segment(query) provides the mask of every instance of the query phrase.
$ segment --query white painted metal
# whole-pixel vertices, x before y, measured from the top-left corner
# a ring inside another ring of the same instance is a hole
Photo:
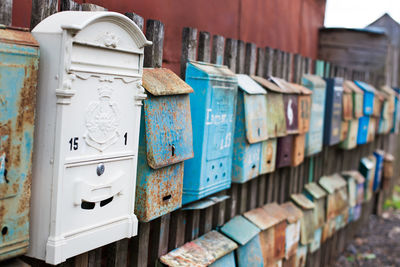
[[[141,86],[144,46],[150,44],[141,31],[132,21],[120,14],[111,12],[77,12],[70,11],[58,13],[49,17],[36,26],[32,33],[40,44],[40,54],[39,88],[37,98],[37,111],[32,188],[29,256],[45,260],[48,263],[57,264],[71,257],[118,240],[137,235],[137,220],[134,214],[134,197],[136,182],[136,172],[139,128],[142,101],[146,96]]]

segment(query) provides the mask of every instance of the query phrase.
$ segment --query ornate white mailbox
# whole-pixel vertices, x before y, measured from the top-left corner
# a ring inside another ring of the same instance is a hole
[[[31,242],[28,255],[36,258],[43,259],[48,263],[57,264],[64,261],[68,258],[118,240],[136,235],[137,231],[137,220],[134,214],[134,201],[140,116],[142,101],[146,96],[141,85],[144,46],[151,44],[136,25],[123,15],[111,12],[61,12],[47,18],[34,28],[33,34],[40,44],[40,65],[34,157],[31,210]]]

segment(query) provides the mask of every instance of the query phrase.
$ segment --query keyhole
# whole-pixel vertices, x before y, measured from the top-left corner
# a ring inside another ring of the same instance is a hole
[[[175,146],[173,145],[171,145],[171,154],[173,158],[175,155]]]

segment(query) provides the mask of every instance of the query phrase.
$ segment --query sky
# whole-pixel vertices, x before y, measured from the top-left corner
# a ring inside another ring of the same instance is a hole
[[[400,0],[327,0],[325,17],[325,21],[324,23],[325,27],[335,27],[358,28],[363,28],[374,21],[385,13],[387,13],[398,22],[400,22]]]

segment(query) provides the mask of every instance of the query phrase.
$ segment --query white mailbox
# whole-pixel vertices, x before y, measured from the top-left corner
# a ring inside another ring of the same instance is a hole
[[[141,85],[144,46],[151,44],[136,25],[126,17],[120,14],[111,12],[77,12],[69,11],[58,13],[47,18],[35,27],[32,33],[39,43],[41,56],[40,61],[39,83],[33,169],[30,231],[31,241],[28,255],[40,259],[52,264],[57,264],[71,257],[118,240],[137,235],[137,220],[134,214],[134,194],[135,190],[139,127],[142,101],[146,96]]]

